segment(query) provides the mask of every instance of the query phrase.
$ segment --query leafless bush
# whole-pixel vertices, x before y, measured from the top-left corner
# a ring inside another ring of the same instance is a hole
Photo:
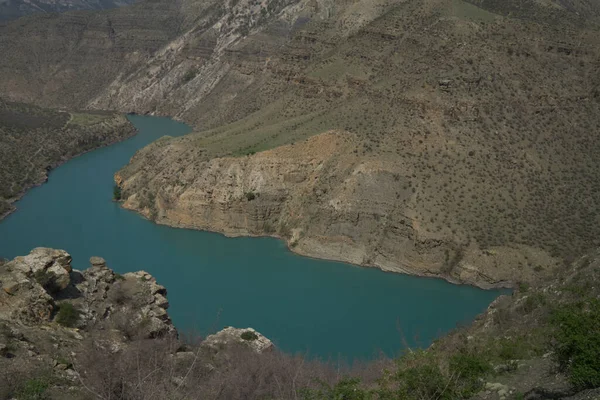
[[[205,350],[200,346],[184,346],[179,341],[159,340],[147,340],[135,342],[124,350],[112,353],[105,348],[90,345],[86,353],[80,356],[75,368],[81,375],[82,383],[89,392],[100,399],[122,400],[173,399],[262,399],[266,398],[293,399],[300,398],[301,389],[320,387],[324,384],[333,384],[346,375],[359,376],[367,384],[380,377],[383,366],[390,362],[376,362],[363,365],[357,364],[351,368],[346,365],[310,360],[301,355],[293,356],[277,351],[258,355],[244,346],[231,347],[217,354]],[[176,353],[182,346],[192,351]]]

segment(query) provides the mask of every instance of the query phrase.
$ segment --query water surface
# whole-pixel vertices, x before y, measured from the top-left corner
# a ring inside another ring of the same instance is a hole
[[[112,202],[113,174],[126,163],[137,150],[164,135],[178,136],[191,132],[188,126],[166,118],[129,116],[139,131],[138,135],[126,141],[82,155],[51,172],[48,183],[33,189],[17,203],[18,210],[0,223],[0,256],[8,258],[26,254],[33,248],[42,246],[65,249],[73,255],[74,268],[87,269],[89,256],[103,256],[111,268],[121,273],[143,269],[155,276],[159,283],[167,287],[171,316],[179,331],[195,331],[205,335],[226,326],[253,327],[271,339],[282,349],[293,352],[303,352],[326,358],[370,358],[382,351],[389,355],[399,354],[405,339],[409,345],[428,346],[432,340],[461,323],[468,323],[490,303],[500,292],[453,285],[437,279],[425,279],[297,256],[288,251],[283,242],[270,238],[227,238],[218,234],[156,225]]]

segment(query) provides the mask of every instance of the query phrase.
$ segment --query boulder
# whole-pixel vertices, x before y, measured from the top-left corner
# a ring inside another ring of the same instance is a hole
[[[90,263],[93,269],[94,268],[101,268],[106,267],[106,261],[102,257],[98,257],[94,256],[90,258]]]
[[[57,292],[66,288],[70,282],[71,262],[72,258],[68,253],[63,250],[58,250],[46,248],[34,248],[28,256],[18,257],[6,264],[5,269],[13,274],[14,277],[20,277],[22,276],[39,280],[43,287],[50,292]],[[15,278],[18,282],[23,280]]]

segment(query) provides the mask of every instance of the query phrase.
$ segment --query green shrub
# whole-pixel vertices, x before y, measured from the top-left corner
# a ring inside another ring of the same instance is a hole
[[[248,201],[251,201],[255,199],[256,197],[255,193],[253,192],[247,192],[246,191],[245,196]]]
[[[240,337],[244,340],[249,341],[253,341],[258,339],[258,335],[257,334],[253,332],[248,330],[243,332]]]
[[[113,200],[117,201],[121,200],[122,196],[122,190],[118,185],[114,185],[113,190]]]
[[[398,383],[398,397],[402,399],[428,399],[451,400],[456,398],[453,393],[449,380],[442,373],[438,365],[432,362],[427,364],[399,370],[395,378]]]
[[[41,269],[36,271],[34,275],[34,279],[45,289],[49,291],[56,291],[57,287],[56,286],[56,275],[52,272],[45,270]]]
[[[199,71],[195,68],[192,68],[186,72],[182,79],[182,83],[186,83],[192,80],[197,76],[198,72]]]
[[[50,398],[45,393],[49,386],[47,380],[43,379],[31,379],[26,381],[18,391],[17,390],[16,397],[20,400],[41,400]]]
[[[450,372],[453,377],[456,377],[456,392],[460,394],[461,397],[470,397],[474,395],[483,388],[483,381],[479,378],[481,378],[490,372],[492,368],[488,361],[478,355],[472,354],[460,353],[452,356],[450,360]]]
[[[592,299],[574,305],[562,306],[553,313],[551,321],[556,328],[555,340],[557,344],[554,349],[556,360],[563,371],[567,372],[571,384],[578,389],[594,388],[600,386],[600,299]]]
[[[59,305],[59,310],[56,317],[56,321],[60,324],[67,327],[71,327],[75,326],[79,319],[80,313],[78,309],[70,303],[63,303]]]
[[[520,282],[518,285],[519,291],[522,292],[527,292],[529,290],[530,286],[528,283],[524,282]]]
[[[527,357],[529,353],[527,344],[524,338],[519,337],[508,339],[504,338],[500,339],[499,343],[498,356],[504,361],[520,359]]]

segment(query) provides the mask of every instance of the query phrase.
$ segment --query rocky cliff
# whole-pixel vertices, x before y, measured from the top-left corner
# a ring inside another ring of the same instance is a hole
[[[159,223],[223,232],[227,235],[275,235],[285,239],[292,250],[308,256],[339,260],[366,266],[376,266],[385,270],[431,276],[441,276],[452,281],[472,283],[484,287],[507,285],[515,281],[530,281],[551,273],[553,259],[526,247],[488,249],[485,253],[467,244],[454,247],[451,232],[432,233],[420,225],[415,211],[418,207],[418,196],[406,171],[407,166],[392,156],[365,156],[358,153],[363,145],[356,135],[345,132],[328,132],[294,144],[242,157],[227,157],[202,159],[202,153],[188,145],[190,138],[173,141],[160,141],[143,150],[134,157],[130,166],[115,176],[123,191],[124,207],[138,211]],[[549,265],[549,270],[535,273],[530,269],[517,267],[528,255]],[[176,157],[186,162],[174,162]]]

